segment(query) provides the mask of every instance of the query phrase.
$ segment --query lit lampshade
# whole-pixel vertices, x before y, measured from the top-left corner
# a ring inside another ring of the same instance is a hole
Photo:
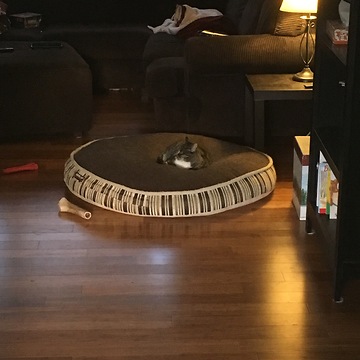
[[[317,0],[283,0],[282,4],[280,8],[280,11],[288,12],[303,13],[316,13],[317,11]]]
[[[283,1],[279,11],[295,13],[308,14],[300,17],[306,21],[305,31],[300,44],[300,55],[304,63],[304,69],[300,72],[294,75],[293,79],[297,81],[305,82],[309,82],[313,81],[313,73],[310,68],[310,64],[314,56],[315,48],[315,42],[313,37],[310,31],[311,27],[315,26],[314,22],[317,16],[310,15],[317,12],[317,0],[283,0]]]

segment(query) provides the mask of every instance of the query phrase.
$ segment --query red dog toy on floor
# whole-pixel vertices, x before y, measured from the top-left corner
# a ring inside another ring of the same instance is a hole
[[[36,163],[28,163],[28,164],[12,167],[6,168],[2,170],[3,174],[10,174],[25,171],[34,171],[38,170],[38,164]]]

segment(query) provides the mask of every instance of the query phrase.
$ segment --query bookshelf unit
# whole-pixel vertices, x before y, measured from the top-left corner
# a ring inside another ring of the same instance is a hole
[[[334,45],[326,32],[326,21],[338,18],[338,6],[339,0],[319,0],[318,9],[315,62],[314,95],[314,109],[311,136],[307,211],[306,228],[309,233],[314,231],[317,237],[322,243],[327,254],[334,277],[334,292],[333,297],[336,302],[341,302],[344,285],[358,270],[360,262],[360,118],[360,0],[351,0],[351,6],[348,45]],[[318,210],[316,205],[318,176],[317,169],[320,151],[322,153],[339,182],[339,190],[337,219],[331,221],[327,215],[318,214]]]

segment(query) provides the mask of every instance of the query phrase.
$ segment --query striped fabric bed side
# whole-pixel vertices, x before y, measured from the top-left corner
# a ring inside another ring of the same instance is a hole
[[[276,172],[271,158],[267,154],[268,164],[263,168],[238,177],[226,182],[207,187],[194,190],[165,192],[152,192],[129,188],[123,185],[114,183],[97,176],[83,168],[71,156],[65,164],[64,180],[69,191],[84,201],[106,209],[121,213],[141,216],[162,217],[181,217],[202,216],[214,214],[245,205],[249,204],[267,196],[274,190],[276,182]]]

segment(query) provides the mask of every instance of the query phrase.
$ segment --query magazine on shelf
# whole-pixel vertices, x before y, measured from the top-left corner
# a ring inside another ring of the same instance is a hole
[[[295,208],[298,214],[299,220],[306,220],[307,202],[308,173],[309,167],[309,160],[310,136],[295,136],[294,146],[293,161],[293,192],[292,201]]]
[[[317,203],[318,209],[318,213],[322,214],[326,214],[327,202],[327,195],[328,179],[328,175],[329,167],[327,163],[328,162],[321,162],[319,163],[318,174],[318,186],[317,197],[318,201]]]
[[[339,193],[339,183],[337,179],[326,160],[322,153],[320,152],[318,168],[318,173],[317,194],[316,203],[318,210],[318,214],[324,214],[328,215],[330,219],[336,219],[337,217],[338,191]]]
[[[339,184],[338,180],[330,168],[329,175],[329,184],[328,188],[329,192],[328,199],[329,218],[332,219],[337,219],[338,197],[339,188]]]

